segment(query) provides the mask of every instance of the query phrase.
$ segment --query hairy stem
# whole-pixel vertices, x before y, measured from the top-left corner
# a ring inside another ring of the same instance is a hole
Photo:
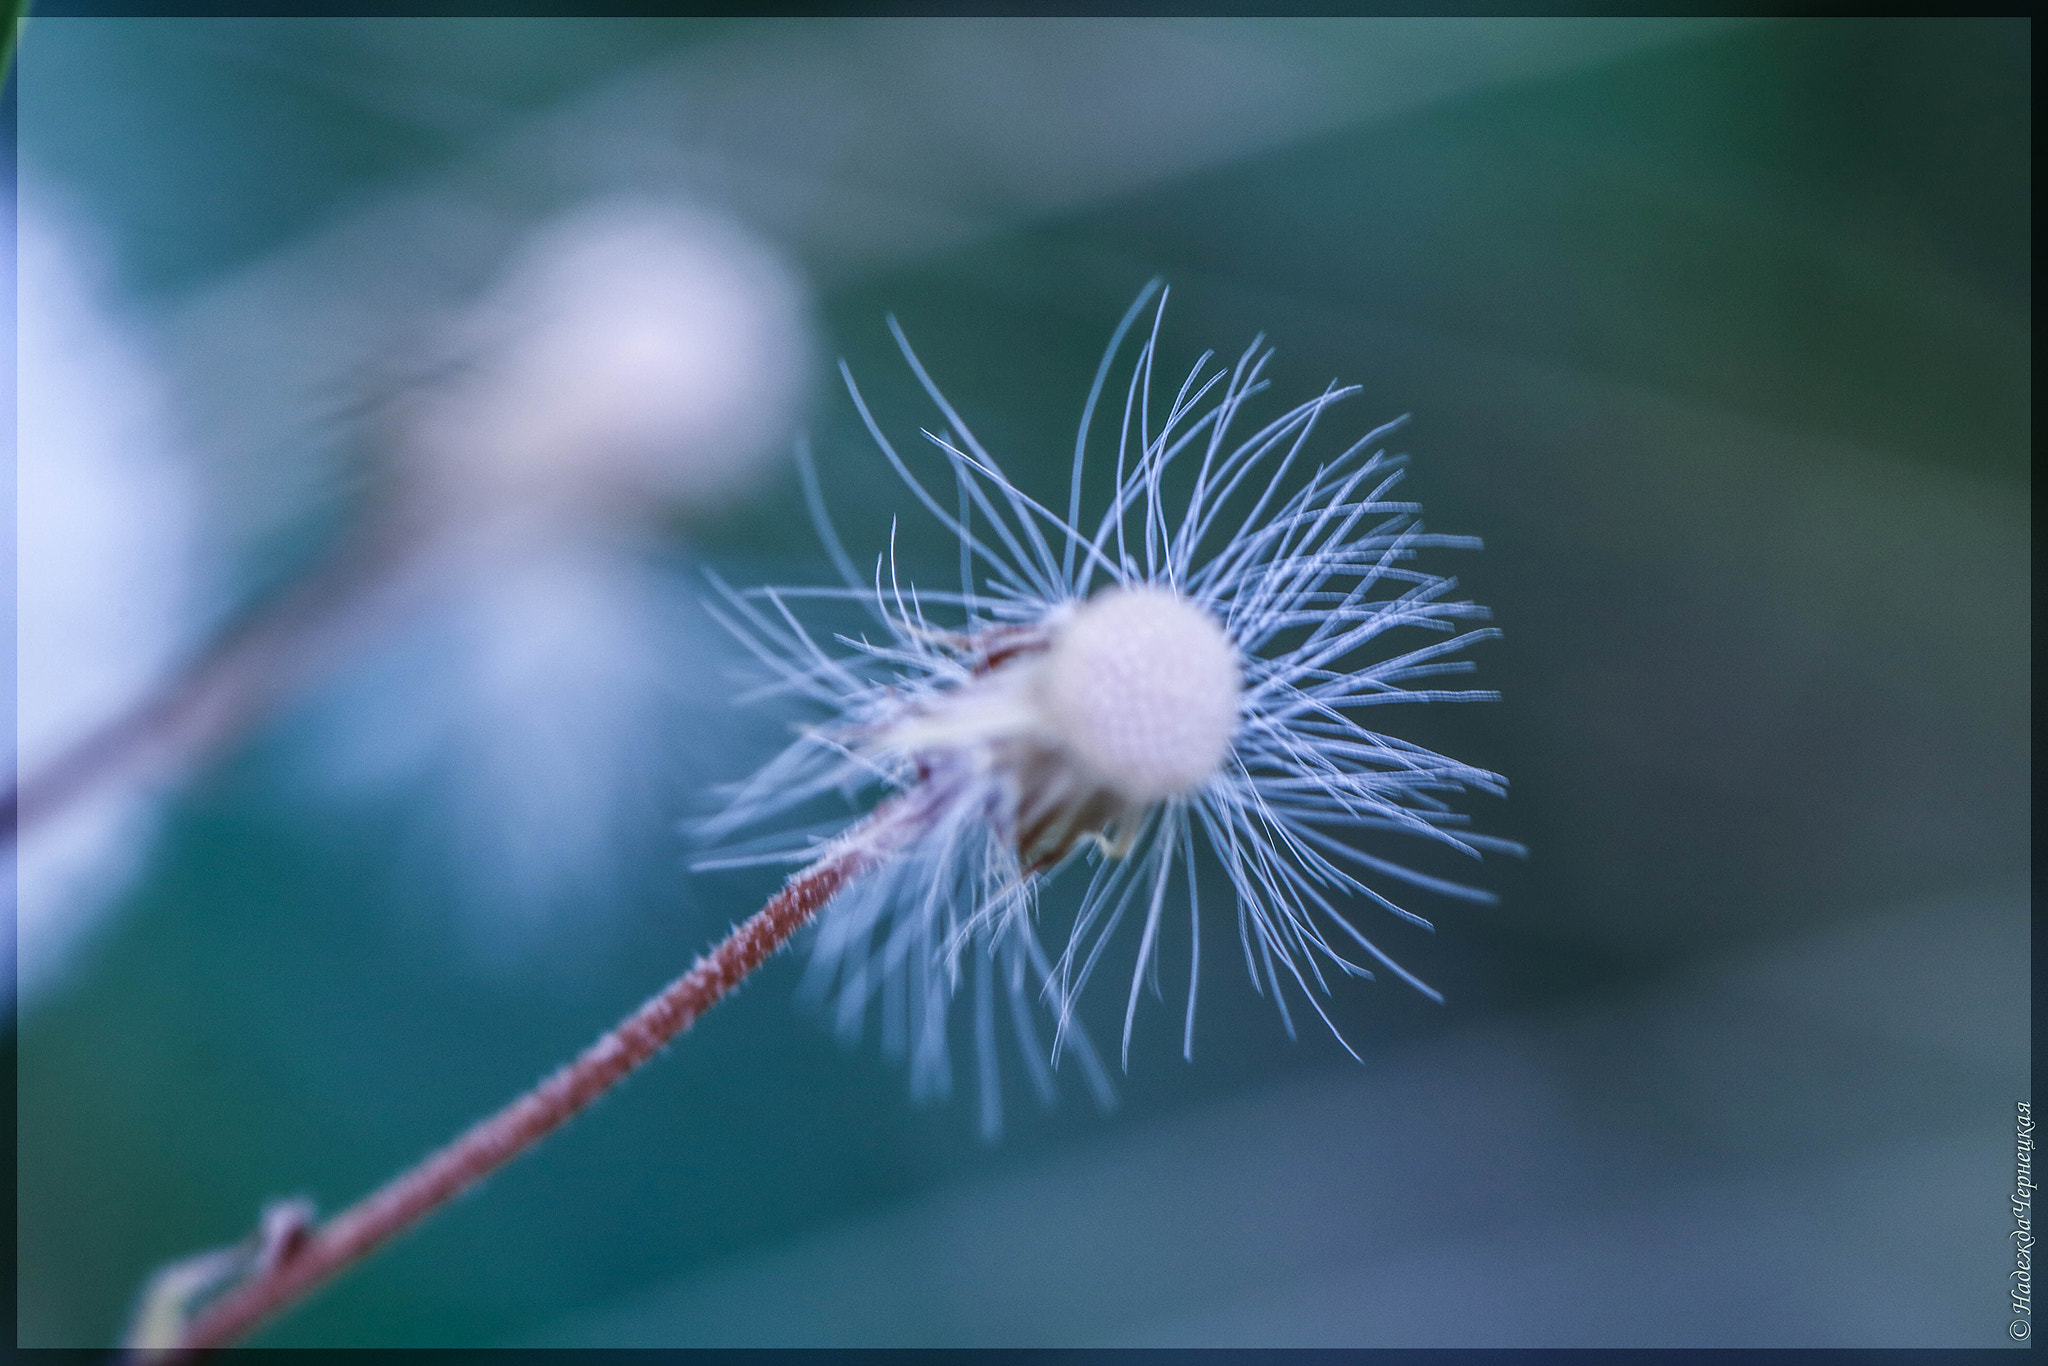
[[[531,1090],[327,1223],[202,1312],[172,1348],[147,1355],[152,1362],[183,1360],[236,1342],[526,1151],[655,1054],[784,945],[845,885],[894,854],[913,830],[920,808],[912,798],[898,798],[883,805],[832,845],[820,859],[791,877],[760,911],[734,929],[717,947],[578,1056]]]

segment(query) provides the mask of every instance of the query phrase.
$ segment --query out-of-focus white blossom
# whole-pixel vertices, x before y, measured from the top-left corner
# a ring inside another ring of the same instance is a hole
[[[453,329],[451,372],[410,406],[400,437],[413,472],[429,492],[464,509],[491,511],[506,503],[554,514],[670,503],[701,507],[730,500],[789,435],[811,365],[805,292],[793,271],[755,237],[714,215],[651,201],[616,199],[585,208],[539,231],[510,264],[497,288]]]
[[[445,327],[435,347],[439,369],[390,405],[381,432],[399,476],[325,564],[249,609],[181,674],[167,668],[181,632],[188,491],[164,465],[152,382],[137,357],[93,308],[57,234],[30,218],[23,228],[22,738],[17,810],[25,812],[21,912],[24,973],[39,973],[79,908],[110,894],[149,837],[147,789],[208,759],[306,688],[328,693],[320,764],[349,787],[374,774],[423,805],[417,829],[451,856],[465,901],[490,909],[492,926],[535,924],[545,908],[602,891],[628,829],[665,829],[655,778],[675,752],[662,741],[667,692],[688,690],[671,661],[696,656],[656,567],[652,531],[666,512],[714,507],[735,497],[794,426],[812,362],[807,299],[798,275],[736,222],[672,203],[616,198],[584,207],[538,229],[483,298]],[[387,697],[390,661],[409,655],[413,685]]]
[[[397,786],[422,803],[417,847],[449,862],[479,945],[514,952],[564,906],[602,904],[638,840],[671,829],[675,812],[662,804],[664,768],[689,759],[674,739],[696,666],[725,642],[702,638],[677,576],[658,567],[645,527],[661,511],[712,508],[738,495],[792,432],[812,366],[808,298],[797,275],[765,244],[731,221],[671,204],[629,198],[589,205],[537,230],[486,296],[452,327],[448,371],[398,407],[401,509],[439,538],[408,619],[392,623],[381,676],[365,675],[323,727],[328,772],[344,787]]]
[[[81,242],[84,229],[47,202],[39,185],[24,182],[18,222],[17,767],[29,773],[158,684],[191,629],[195,511],[192,489],[166,431],[165,399],[146,351],[106,302],[106,290]],[[156,829],[152,794],[130,783],[101,788],[25,833],[16,853],[18,983],[26,1003],[45,991],[103,909],[127,883]]]
[[[485,960],[514,961],[569,910],[602,906],[621,890],[649,841],[672,839],[671,765],[688,759],[676,736],[694,685],[689,670],[708,644],[693,633],[694,613],[643,559],[561,541],[529,555],[473,564],[393,626],[318,708],[314,764],[326,789],[351,801],[394,792],[412,808],[410,837],[391,872],[405,883],[447,889],[474,947]]]

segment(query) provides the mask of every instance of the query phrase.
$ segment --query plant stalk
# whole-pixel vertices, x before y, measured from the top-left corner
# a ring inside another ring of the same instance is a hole
[[[663,1048],[779,949],[845,885],[894,854],[911,830],[918,808],[911,798],[887,801],[835,842],[820,859],[790,877],[781,890],[704,957],[574,1059],[525,1094],[325,1224],[202,1311],[174,1347],[139,1354],[153,1364],[191,1360],[206,1352],[235,1343],[526,1151]]]

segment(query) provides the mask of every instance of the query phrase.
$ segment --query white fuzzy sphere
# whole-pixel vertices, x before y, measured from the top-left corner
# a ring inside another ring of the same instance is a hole
[[[1243,676],[1237,651],[1213,615],[1168,588],[1145,585],[1106,590],[1088,601],[1062,627],[1046,659],[1042,682],[1045,713],[1069,754],[1099,782],[1132,802],[1152,802],[1188,793],[1214,775],[1227,757],[1238,718]]]
[[[791,430],[806,383],[811,346],[805,290],[796,274],[767,245],[731,221],[671,205],[624,199],[591,206],[538,232],[511,264],[496,290],[465,319],[454,340],[462,370],[416,409],[407,436],[424,472],[463,505],[510,496],[527,502],[653,500],[695,505],[720,502],[738,491]]]

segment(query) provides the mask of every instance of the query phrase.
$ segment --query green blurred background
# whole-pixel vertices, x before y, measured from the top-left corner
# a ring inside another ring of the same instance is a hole
[[[1116,1112],[1014,1101],[1001,1143],[979,1142],[970,1095],[922,1109],[872,1044],[847,1050],[793,1000],[800,962],[782,958],[656,1064],[528,1159],[265,1335],[270,1344],[1986,1346],[2007,1342],[2012,1110],[2028,1089],[2030,30],[2026,22],[162,20],[35,18],[19,49],[21,163],[97,241],[111,299],[160,370],[203,507],[219,614],[313,559],[360,500],[374,435],[343,417],[343,396],[413,317],[395,302],[472,294],[518,228],[597,192],[681,192],[750,223],[808,273],[827,357],[845,356],[895,431],[931,422],[881,323],[894,311],[955,403],[1030,488],[1059,490],[1086,384],[1113,322],[1148,277],[1169,280],[1168,361],[1271,337],[1281,400],[1355,380],[1358,428],[1409,411],[1410,484],[1435,528],[1485,537],[1454,569],[1506,632],[1480,659],[1503,703],[1399,716],[1399,732],[1511,777],[1478,824],[1532,850],[1486,867],[1499,907],[1429,904],[1435,937],[1384,926],[1383,944],[1449,997],[1441,1009],[1388,982],[1344,990],[1333,1009],[1367,1064],[1310,1029],[1294,1044],[1225,953],[1211,963],[1192,1066],[1172,1001],[1143,1015]],[[691,874],[678,822],[773,748],[782,717],[729,712],[731,650],[695,617],[702,563],[737,583],[828,580],[793,474],[781,466],[743,507],[679,519],[646,574],[679,626],[657,787],[610,878],[544,928],[481,947],[422,788],[340,799],[310,780],[328,736],[405,706],[402,667],[347,667],[173,794],[136,875],[17,1024],[20,1343],[106,1344],[152,1266],[239,1237],[267,1196],[306,1192],[334,1210],[567,1056],[760,902],[774,874]],[[905,562],[942,581],[955,559],[868,446],[843,395],[820,384],[809,417],[834,515],[863,559],[902,513]]]

